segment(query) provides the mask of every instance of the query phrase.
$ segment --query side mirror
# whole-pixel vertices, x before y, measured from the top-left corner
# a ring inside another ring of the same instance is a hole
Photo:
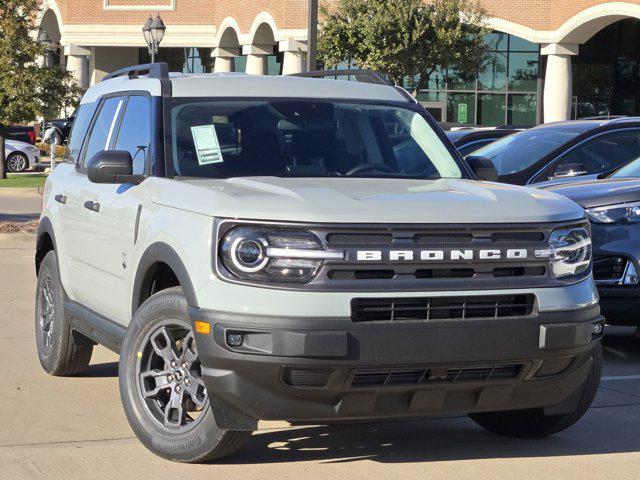
[[[145,175],[132,175],[133,161],[131,155],[128,151],[118,150],[104,150],[97,153],[88,161],[86,169],[88,178],[92,183],[111,184],[122,184],[126,183],[135,184],[139,184],[145,179]]]
[[[487,157],[469,155],[465,159],[479,180],[496,182],[498,179],[498,173],[493,162]]]
[[[587,168],[584,164],[574,163],[568,163],[561,166],[555,171],[550,179],[559,178],[565,178],[577,176],[589,174]]]

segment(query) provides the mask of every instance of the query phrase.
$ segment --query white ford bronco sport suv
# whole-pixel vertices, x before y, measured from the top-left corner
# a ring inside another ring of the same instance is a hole
[[[465,412],[482,427],[506,436],[535,437],[556,433],[580,419],[592,401],[600,379],[602,320],[592,277],[590,230],[581,207],[553,193],[478,180],[495,178],[495,169],[480,158],[467,166],[430,115],[403,90],[382,84],[298,77],[264,77],[239,74],[169,75],[166,64],[151,64],[117,71],[83,95],[64,161],[47,179],[35,261],[38,274],[35,322],[40,363],[50,375],[80,375],[88,366],[94,345],[101,344],[120,354],[119,374],[122,403],[131,426],[144,445],[160,456],[182,462],[210,461],[234,453],[265,418],[310,423],[413,418],[448,412]]]

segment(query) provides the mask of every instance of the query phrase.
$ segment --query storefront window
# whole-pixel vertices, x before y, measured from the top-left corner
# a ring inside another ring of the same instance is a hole
[[[505,95],[499,94],[488,94],[484,93],[479,95],[478,102],[478,124],[486,126],[498,126],[504,124],[505,112]]]
[[[492,49],[481,71],[475,76],[464,75],[451,69],[444,68],[431,74],[426,90],[419,92],[418,99],[425,102],[433,102],[446,100],[446,118],[448,122],[465,125],[497,126],[505,124],[534,125],[538,117],[539,45],[505,33],[494,32],[484,38]]]

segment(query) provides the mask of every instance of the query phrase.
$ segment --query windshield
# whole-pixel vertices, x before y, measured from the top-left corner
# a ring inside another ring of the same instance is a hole
[[[177,175],[191,177],[226,178],[242,176],[298,176],[302,177],[353,176],[429,179],[463,177],[463,170],[422,114],[409,108],[337,101],[301,100],[253,100],[245,101],[200,98],[196,99],[172,99],[170,111],[172,161]]]
[[[507,175],[525,170],[559,147],[581,134],[582,132],[571,129],[551,128],[541,128],[522,131],[500,139],[474,152],[473,156],[482,156],[491,159],[495,165],[499,175]]]
[[[640,158],[639,158],[632,161],[626,165],[614,172],[609,178],[619,178],[640,177]]]

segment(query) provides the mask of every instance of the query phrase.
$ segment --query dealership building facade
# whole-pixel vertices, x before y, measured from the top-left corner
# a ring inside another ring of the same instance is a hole
[[[487,38],[492,50],[483,69],[475,75],[464,75],[444,66],[430,77],[428,88],[416,94],[441,120],[468,125],[525,125],[574,118],[607,115],[640,115],[640,0],[617,2],[582,0],[563,2],[548,0],[480,0],[488,14],[488,23],[494,32]],[[40,30],[46,33],[53,46],[47,61],[61,63],[71,71],[83,88],[87,88],[115,69],[150,61],[141,28],[150,14],[160,13],[167,26],[158,59],[169,63],[172,70],[191,72],[218,72],[241,71],[259,75],[295,73],[304,70],[307,38],[307,0],[99,0],[43,0],[41,11],[36,21]]]

